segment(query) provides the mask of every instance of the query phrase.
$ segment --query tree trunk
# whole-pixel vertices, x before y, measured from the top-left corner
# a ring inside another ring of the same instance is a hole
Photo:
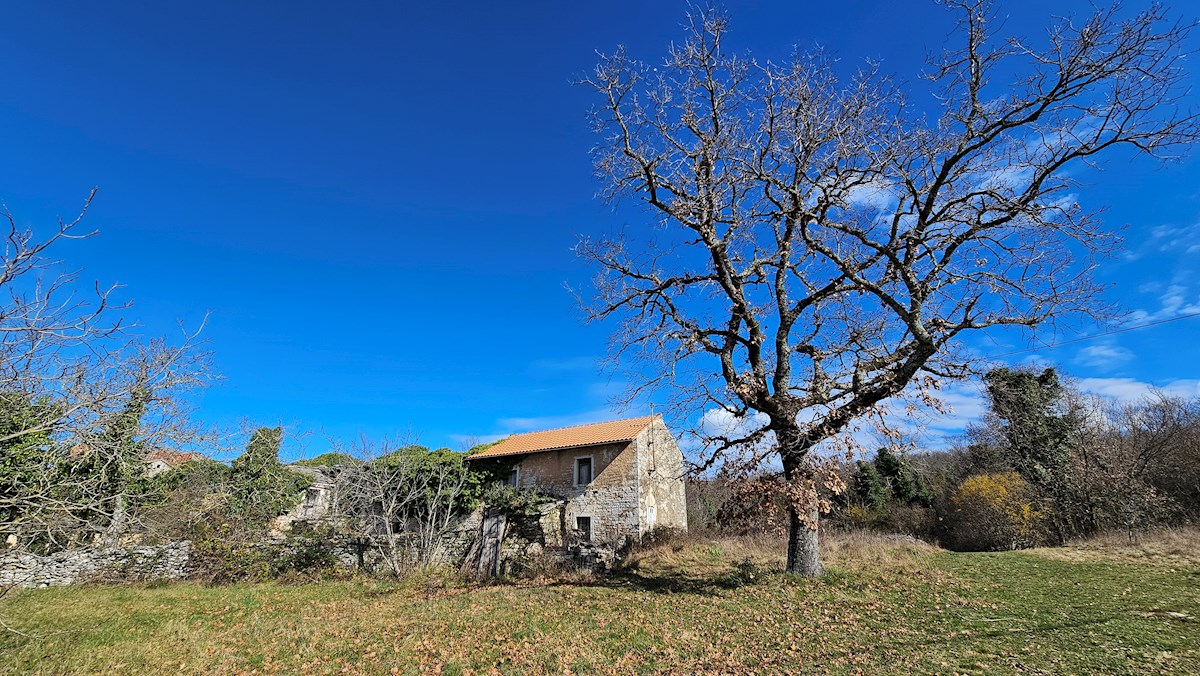
[[[820,577],[825,573],[820,560],[819,533],[818,531],[819,513],[816,508],[811,508],[805,519],[794,506],[789,509],[789,532],[786,568],[787,572],[806,577]]]
[[[806,577],[820,577],[824,572],[820,559],[819,532],[819,507],[815,504],[802,505],[790,504],[788,509],[789,527],[786,572]],[[812,480],[811,471],[807,461],[807,456],[810,445],[806,442],[799,429],[789,424],[779,426],[775,429],[786,479],[795,484]]]
[[[125,524],[127,507],[125,494],[120,494],[116,496],[114,510],[102,541],[105,547],[116,547],[118,543]]]

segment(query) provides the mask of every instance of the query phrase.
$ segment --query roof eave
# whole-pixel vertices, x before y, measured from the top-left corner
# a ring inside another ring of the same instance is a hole
[[[627,438],[607,440],[607,441],[553,447],[549,448],[525,450],[490,454],[483,453],[472,456],[467,456],[467,460],[496,458],[520,455],[528,455],[532,454],[592,447],[618,443],[625,443],[633,441],[637,436]]]

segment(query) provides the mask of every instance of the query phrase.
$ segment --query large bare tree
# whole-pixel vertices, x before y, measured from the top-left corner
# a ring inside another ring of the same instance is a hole
[[[175,344],[139,337],[124,324],[123,302],[114,302],[116,287],[80,286],[80,275],[55,258],[64,240],[91,238],[96,232],[83,230],[83,218],[95,194],[94,190],[78,216],[40,233],[21,225],[5,207],[0,214],[7,226],[0,258],[0,536],[6,548],[51,551],[94,542],[112,544],[138,524],[134,506],[146,490],[144,457],[149,451],[197,450],[206,439],[192,423],[181,394],[209,380],[208,354],[198,349],[194,332]]]
[[[1060,19],[1036,42],[998,36],[989,3],[978,0],[944,2],[959,20],[945,50],[932,58],[918,99],[869,62],[843,79],[844,66],[820,52],[798,53],[785,63],[757,61],[725,50],[726,18],[719,12],[698,12],[683,43],[672,46],[663,62],[646,65],[620,50],[602,60],[585,82],[598,92],[596,166],[607,199],[632,198],[647,206],[658,226],[580,243],[578,252],[598,265],[597,295],[584,303],[591,319],[619,318],[613,350],[641,375],[631,395],[668,386],[678,416],[713,410],[747,424],[707,432],[709,465],[732,449],[767,449],[782,467],[791,507],[787,570],[803,575],[820,575],[817,488],[811,450],[837,437],[892,398],[970,371],[970,359],[954,346],[963,334],[1006,325],[1034,327],[1062,316],[1095,311],[1100,291],[1092,275],[1097,260],[1118,243],[1095,214],[1077,203],[1077,170],[1119,150],[1170,159],[1197,138],[1198,117],[1178,104],[1187,84],[1182,65],[1189,26],[1173,23],[1158,5],[1128,18],[1115,9],[1101,9],[1080,21]]]

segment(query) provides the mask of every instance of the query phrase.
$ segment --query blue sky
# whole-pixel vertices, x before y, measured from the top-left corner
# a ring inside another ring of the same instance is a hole
[[[564,285],[585,286],[590,272],[570,250],[580,235],[640,223],[638,213],[616,213],[593,198],[588,111],[595,101],[571,80],[595,64],[595,53],[624,43],[635,56],[655,60],[680,33],[685,7],[676,2],[81,3],[8,4],[0,44],[0,197],[22,224],[41,228],[77,209],[92,186],[101,188],[87,222],[102,234],[58,251],[87,278],[120,284],[144,335],[178,335],[178,324],[194,328],[211,311],[205,334],[223,379],[197,400],[204,421],[282,423],[297,431],[286,451],[293,456],[324,451],[326,438],[413,432],[427,445],[459,447],[463,440],[612,417],[608,399],[622,384],[597,370],[611,326],[585,325]],[[1168,167],[1119,157],[1084,178],[1081,203],[1106,207],[1106,223],[1125,228],[1127,251],[1101,268],[1112,295],[1139,322],[1168,319],[1200,309],[1200,166],[1195,158]],[[866,57],[881,59],[884,69],[914,83],[925,53],[942,45],[950,18],[929,2],[729,2],[732,45],[761,57],[784,57],[792,46],[824,45],[849,66]],[[1008,362],[1052,360],[1091,391],[1132,398],[1151,385],[1200,394],[1200,320],[1186,321],[1006,358]],[[1007,29],[1034,36],[1052,15],[1086,11],[1086,2],[1004,2]],[[950,391],[958,413],[932,427],[949,430],[979,409],[970,386]],[[1010,334],[974,344],[985,355],[1012,352],[1030,344]]]

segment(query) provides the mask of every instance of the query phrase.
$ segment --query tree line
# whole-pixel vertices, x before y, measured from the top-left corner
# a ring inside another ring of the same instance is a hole
[[[1081,392],[1055,370],[997,368],[987,373],[982,381],[988,404],[985,414],[946,450],[923,451],[911,444],[886,446],[856,460],[835,459],[832,464],[840,486],[825,492],[826,528],[846,529],[862,528],[911,535],[953,550],[1004,550],[1057,545],[1105,532],[1123,532],[1131,541],[1147,529],[1195,523],[1200,517],[1200,397],[1183,397],[1152,390],[1139,400],[1123,402]],[[748,531],[778,529],[782,508],[777,499],[738,480],[722,479],[690,482],[689,507],[695,526]]]

